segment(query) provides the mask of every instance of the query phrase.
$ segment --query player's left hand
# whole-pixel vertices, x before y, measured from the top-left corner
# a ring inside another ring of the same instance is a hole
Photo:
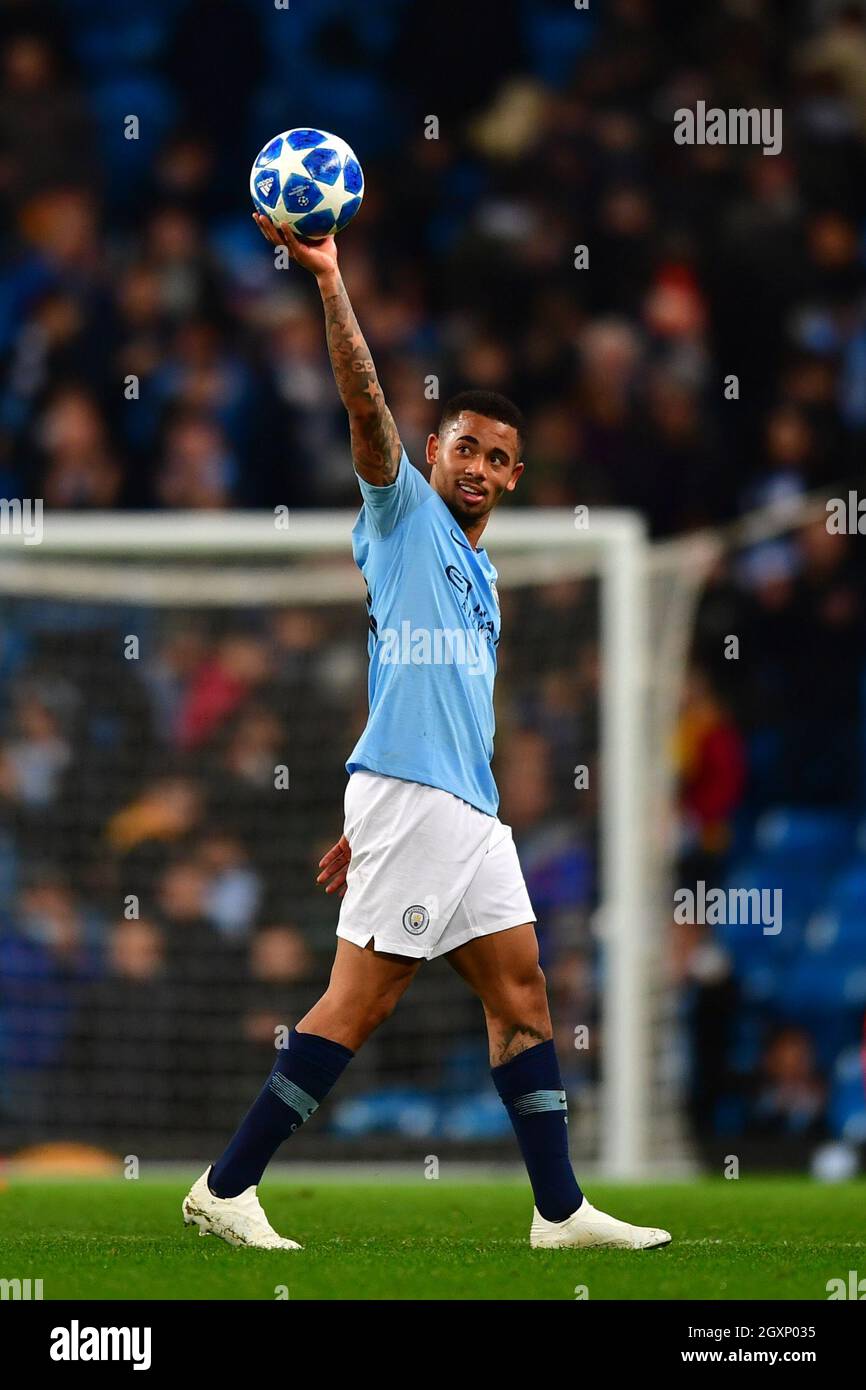
[[[340,897],[344,897],[346,890],[346,876],[351,857],[351,849],[345,835],[325,854],[319,862],[320,871],[315,882],[326,884],[325,891],[328,895],[338,891]]]

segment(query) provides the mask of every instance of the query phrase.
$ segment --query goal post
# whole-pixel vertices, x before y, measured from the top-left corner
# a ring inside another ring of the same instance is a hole
[[[646,703],[649,630],[646,581],[646,534],[636,515],[612,518],[602,554],[602,629],[601,748],[603,786],[600,810],[602,887],[600,918],[607,956],[607,986],[604,991],[605,1041],[602,1072],[602,1167],[613,1176],[632,1179],[644,1172],[649,1156],[650,1060],[648,958],[661,949],[663,924],[654,917],[647,858],[648,804]]]
[[[569,509],[506,510],[492,518],[485,540],[499,574],[499,589],[527,601],[528,625],[520,633],[503,623],[502,652],[521,642],[530,644],[523,681],[528,689],[534,657],[542,664],[544,635],[532,632],[532,598],[564,584],[575,584],[575,601],[598,611],[586,619],[599,634],[598,744],[591,772],[597,799],[598,892],[593,928],[601,953],[599,1079],[594,1133],[590,1144],[580,1140],[581,1115],[573,1124],[572,1143],[605,1174],[622,1179],[645,1176],[654,1160],[683,1158],[670,1140],[661,1155],[652,1135],[662,1103],[676,1109],[680,1099],[668,1090],[663,1103],[656,1088],[658,1040],[655,1013],[667,922],[659,891],[669,847],[659,829],[670,816],[670,779],[664,775],[671,726],[658,714],[653,675],[658,635],[652,632],[650,548],[641,517],[629,512],[593,508],[584,526]],[[274,513],[45,514],[39,544],[14,534],[0,536],[0,604],[85,605],[210,613],[313,606],[325,611],[363,614],[364,584],[352,562],[350,544],[355,512]],[[572,765],[587,762],[581,747],[574,746]],[[352,637],[362,646],[364,629],[358,626]],[[668,693],[677,673],[665,672]],[[680,1132],[676,1116],[667,1133]]]

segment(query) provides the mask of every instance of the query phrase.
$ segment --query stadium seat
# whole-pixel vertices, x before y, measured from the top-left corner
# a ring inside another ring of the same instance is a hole
[[[863,904],[849,901],[842,905],[842,910],[822,912],[813,917],[808,926],[804,938],[804,952],[811,956],[833,961],[846,966],[853,966],[866,963],[866,915]]]
[[[183,0],[149,0],[146,6],[120,8],[109,0],[64,0],[64,7],[71,15],[70,31],[72,46],[83,70],[95,81],[106,77],[135,71],[158,60],[168,24],[175,13],[182,8]]]
[[[852,861],[840,872],[831,885],[827,900],[829,910],[838,914],[852,917],[859,916],[866,922],[866,861],[860,859]]]
[[[828,1107],[828,1120],[833,1136],[855,1143],[866,1143],[866,1081],[860,1047],[850,1047],[838,1056],[833,1072],[832,1086]]]
[[[98,84],[91,93],[91,105],[97,124],[114,204],[133,202],[138,193],[137,181],[147,175],[157,151],[170,130],[176,115],[176,98],[169,87],[157,79],[139,76],[108,79]],[[125,139],[125,118],[132,114],[139,118],[138,139]]]
[[[866,1006],[866,965],[853,967],[834,958],[822,959],[810,952],[805,954],[783,971],[777,998],[778,1007],[791,1021],[820,1018],[847,1023],[849,1033]]]
[[[533,70],[542,81],[554,87],[562,87],[572,75],[577,58],[592,46],[596,25],[595,16],[589,11],[580,16],[581,22],[576,25],[573,14],[558,4],[539,5],[536,0],[523,0],[523,7],[528,48]]]
[[[820,905],[822,886],[810,866],[792,862],[780,863],[754,854],[750,859],[736,864],[727,876],[724,886],[727,890],[781,890],[782,928],[777,934],[765,933],[760,925],[749,922],[731,922],[714,926],[713,930],[719,940],[733,955],[738,964],[744,961],[769,963],[787,959],[798,949],[806,923]]]
[[[425,1137],[438,1131],[439,1107],[437,1100],[423,1091],[412,1089],[396,1089],[372,1093],[340,1102],[336,1105],[332,1117],[332,1127],[335,1133],[347,1136],[357,1136],[376,1133],[402,1134],[417,1137]]]
[[[750,734],[747,740],[748,794],[747,804],[737,814],[737,822],[751,821],[755,811],[772,807],[779,797],[779,772],[781,753],[781,736],[778,729],[768,729]]]
[[[714,1129],[717,1134],[728,1135],[735,1135],[740,1134],[744,1131],[747,1121],[747,1106],[742,1098],[735,1096],[726,1096],[720,1098],[716,1103],[714,1113]]]
[[[728,1057],[731,1068],[734,1072],[745,1076],[758,1069],[766,1031],[766,1012],[760,1007],[751,1007],[746,1001],[737,1011],[732,1021],[732,1035]]]
[[[750,1004],[771,1004],[780,989],[781,971],[765,961],[752,958],[748,955],[741,955],[735,962],[743,1000]]]
[[[444,1107],[442,1117],[442,1134],[450,1140],[473,1141],[504,1138],[511,1134],[511,1124],[507,1113],[498,1096],[488,1088],[483,1092],[448,1104]]]
[[[855,828],[852,818],[840,812],[794,807],[781,807],[765,812],[759,819],[755,828],[755,849],[769,859],[804,859],[811,864],[841,862],[853,847]]]

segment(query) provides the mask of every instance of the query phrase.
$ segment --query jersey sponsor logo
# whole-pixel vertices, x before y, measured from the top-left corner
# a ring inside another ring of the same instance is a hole
[[[422,905],[412,905],[404,911],[402,920],[404,927],[409,934],[416,936],[423,934],[429,925],[430,915],[426,907]]]
[[[473,600],[472,596],[474,587],[472,581],[453,564],[445,566],[446,577],[459,595],[462,609],[467,618],[473,623],[480,633],[484,634],[494,647],[498,645],[499,639],[497,635],[494,621],[489,618],[487,610],[481,603]]]
[[[471,581],[461,572],[457,566],[450,564],[445,568],[445,573],[449,581],[452,585],[462,597],[467,597],[473,586]]]

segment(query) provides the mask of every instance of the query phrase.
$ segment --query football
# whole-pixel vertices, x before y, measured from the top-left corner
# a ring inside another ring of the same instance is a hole
[[[364,181],[360,163],[346,142],[330,133],[310,128],[297,128],[283,132],[267,142],[255,160],[250,174],[250,191],[256,209],[280,226],[287,226],[297,234],[312,239],[320,239],[341,230],[357,213],[363,199]]]

